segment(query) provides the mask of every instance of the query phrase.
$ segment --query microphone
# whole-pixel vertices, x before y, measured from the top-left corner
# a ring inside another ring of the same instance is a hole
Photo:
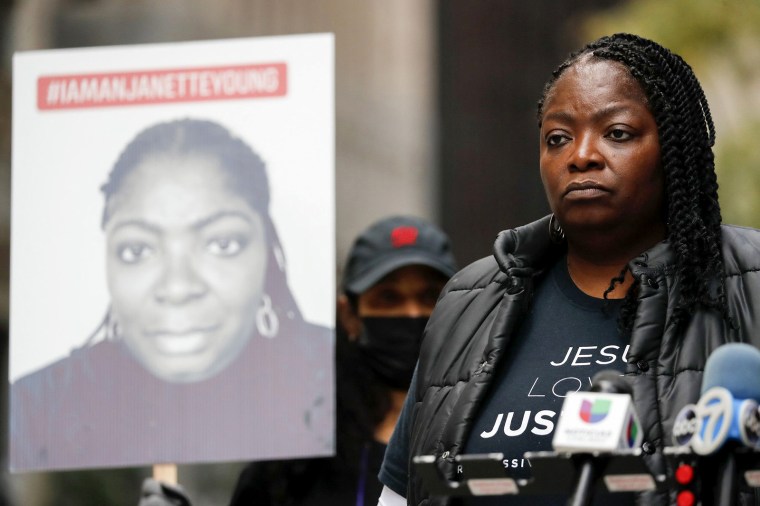
[[[675,418],[672,433],[672,439],[675,446],[681,448],[691,448],[691,442],[697,432],[699,424],[699,418],[696,404],[687,404],[679,411]]]
[[[728,343],[717,348],[706,360],[700,399],[696,405],[683,408],[677,417],[673,433],[674,441],[686,442],[696,454],[703,456],[716,454],[718,466],[717,483],[715,490],[715,504],[732,504],[736,502],[738,477],[735,450],[741,447],[760,449],[760,412],[757,407],[760,396],[760,350],[748,344],[738,343]],[[689,410],[693,410],[694,419],[690,419]]]
[[[701,397],[697,404],[689,404],[683,407],[676,416],[672,432],[673,443],[680,447],[689,447],[698,455],[708,455],[716,452],[725,444],[732,441],[738,442],[747,447],[760,449],[760,420],[757,409],[760,398],[760,350],[751,345],[740,343],[729,343],[717,348],[706,361],[701,389]]]
[[[553,438],[552,445],[555,451],[577,454],[578,476],[575,488],[568,505],[575,506],[589,505],[593,498],[594,487],[602,469],[602,463],[589,454],[596,452],[614,452],[620,450],[629,450],[642,445],[642,436],[639,422],[632,405],[631,388],[618,371],[605,370],[598,373],[593,377],[591,390],[587,392],[576,392],[568,394],[565,399]]]

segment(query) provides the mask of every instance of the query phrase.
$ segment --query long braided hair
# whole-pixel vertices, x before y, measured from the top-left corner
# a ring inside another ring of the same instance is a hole
[[[705,95],[691,67],[680,57],[655,42],[635,35],[619,33],[598,39],[568,57],[554,72],[545,86],[538,104],[538,121],[540,127],[545,101],[562,73],[589,53],[596,58],[616,61],[624,65],[643,89],[658,129],[665,183],[665,214],[668,240],[675,254],[675,270],[680,282],[680,294],[673,312],[672,324],[681,328],[698,308],[717,311],[732,325],[726,302],[723,258],[721,252],[721,216],[717,191],[718,187],[712,148],[715,141],[715,129]],[[636,305],[637,279],[628,291],[620,316],[621,330],[628,331],[632,328]],[[613,279],[605,296],[624,279],[627,265],[619,276]]]

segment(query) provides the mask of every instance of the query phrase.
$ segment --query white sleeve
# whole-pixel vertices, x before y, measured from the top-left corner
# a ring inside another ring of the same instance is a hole
[[[378,501],[378,506],[407,506],[406,498],[403,497],[386,486],[384,486]]]

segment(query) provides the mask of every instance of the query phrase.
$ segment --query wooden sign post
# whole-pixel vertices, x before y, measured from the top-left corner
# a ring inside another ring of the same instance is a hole
[[[177,485],[178,481],[177,476],[178,476],[176,464],[165,464],[153,464],[153,478],[158,481],[171,485]]]

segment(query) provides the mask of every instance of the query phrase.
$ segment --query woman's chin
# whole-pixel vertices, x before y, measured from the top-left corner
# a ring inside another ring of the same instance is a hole
[[[152,375],[162,380],[173,383],[191,383],[210,379],[228,367],[242,352],[250,340],[250,332],[236,332],[233,336],[227,333],[211,332],[153,333],[148,337],[144,332],[141,338],[138,343],[124,336],[124,342],[133,358]]]
[[[192,383],[206,380],[216,375],[228,365],[229,361],[225,361],[215,360],[209,357],[184,354],[182,355],[163,356],[159,357],[153,356],[148,360],[138,360],[151,374],[159,379],[172,383]]]

